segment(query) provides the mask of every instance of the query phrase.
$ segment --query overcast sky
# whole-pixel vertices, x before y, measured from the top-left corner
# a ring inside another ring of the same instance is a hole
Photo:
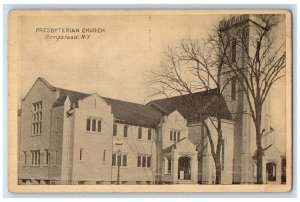
[[[103,96],[140,103],[146,103],[152,99],[152,92],[145,83],[145,73],[159,64],[163,48],[169,45],[173,45],[179,40],[188,36],[203,38],[225,15],[189,15],[168,16],[159,15],[151,16],[147,15],[131,16],[90,16],[86,15],[82,16],[71,15],[67,17],[52,16],[28,17],[21,17],[19,29],[20,59],[20,72],[19,99],[23,98],[38,77],[43,77],[54,86],[90,93],[97,93]],[[70,36],[73,34],[55,33],[46,33],[36,32],[36,28],[89,28],[105,28],[105,32],[93,34],[88,40],[61,40],[45,39],[45,35],[66,35]],[[285,98],[282,94],[285,90],[284,86],[277,85],[276,90],[271,93],[277,99],[271,99],[276,105],[274,112],[274,117],[281,117],[272,119],[272,123],[278,132],[277,147],[282,147],[285,133],[283,119],[282,117],[285,113]]]

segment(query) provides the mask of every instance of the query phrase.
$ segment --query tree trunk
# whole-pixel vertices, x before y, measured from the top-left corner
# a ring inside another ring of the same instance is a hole
[[[259,108],[257,111],[257,115],[255,124],[256,130],[256,137],[257,155],[257,184],[263,184],[263,153],[262,144],[261,139],[262,141],[261,124],[261,111]]]
[[[215,184],[221,184],[221,178],[222,174],[221,167],[220,158],[216,160],[218,161],[216,163],[215,161],[216,176],[215,180]]]

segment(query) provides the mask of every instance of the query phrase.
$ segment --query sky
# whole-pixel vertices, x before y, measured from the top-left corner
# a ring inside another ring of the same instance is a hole
[[[19,59],[19,72],[20,84],[18,88],[19,100],[24,97],[38,77],[43,77],[54,86],[89,93],[97,93],[102,96],[144,104],[153,99],[153,91],[146,84],[146,74],[160,63],[163,49],[169,45],[173,45],[181,39],[188,37],[203,39],[225,15],[138,15],[71,15],[65,16],[48,14],[37,16],[21,16],[18,23]],[[285,97],[281,95],[285,90],[284,85],[277,85],[271,94],[277,99],[270,99],[275,109],[271,109],[273,117],[281,117],[272,119],[271,125],[275,125],[278,132],[278,137],[276,141],[279,148],[284,148],[285,134],[285,123],[281,119],[285,112]],[[82,33],[82,29],[91,28],[99,28],[104,31],[100,33],[92,33],[89,39],[72,40],[68,39],[54,40],[46,36],[73,36],[79,33],[49,33],[36,31],[40,28],[76,28],[80,29],[79,37]]]

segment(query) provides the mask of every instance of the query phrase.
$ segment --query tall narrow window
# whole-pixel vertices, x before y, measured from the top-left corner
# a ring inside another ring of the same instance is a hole
[[[35,127],[35,123],[33,123],[32,126],[32,134],[35,135],[35,130],[36,132]]]
[[[36,123],[36,134],[39,134],[40,123]]]
[[[94,118],[92,121],[92,131],[95,132],[96,132],[96,120]]]
[[[118,154],[117,157],[117,165],[119,166],[123,165],[121,163],[122,159],[122,155],[120,154]]]
[[[123,156],[123,164],[121,165],[126,166],[127,166],[127,155],[125,153]]]
[[[101,120],[98,120],[97,132],[101,132],[101,124],[102,124]]]
[[[88,118],[87,121],[86,130],[89,131],[91,130],[90,125],[91,127],[91,119]]]
[[[103,152],[103,156],[102,159],[104,163],[106,160],[106,150],[104,150]]]
[[[177,131],[173,131],[174,138],[172,139],[175,141],[177,141]]]
[[[149,127],[148,132],[148,140],[151,140],[151,129]]]
[[[167,173],[170,174],[171,174],[171,159],[168,158],[167,161],[168,161],[167,164],[168,162],[167,167]]]
[[[113,136],[117,136],[117,124],[114,124],[113,127]]]
[[[171,129],[170,134],[170,141],[174,140],[173,139],[173,131]]]
[[[231,100],[236,100],[236,86],[237,80],[236,82],[236,77],[232,77],[231,82]]]
[[[123,136],[126,137],[128,136],[128,126],[126,125],[124,125],[124,132]]]
[[[42,131],[42,101],[37,102],[32,104],[33,105],[32,110],[33,110],[32,119],[32,136],[40,135]]]
[[[276,181],[276,163],[270,162],[266,164],[266,171],[267,177],[266,175],[267,181]]]
[[[44,153],[45,157],[44,159],[45,159],[44,163],[45,165],[49,165],[49,157],[50,157],[48,149],[45,149]]]
[[[177,134],[177,139],[179,142],[180,138],[180,131],[178,131]]]
[[[27,164],[27,153],[25,150],[23,153],[23,165],[26,166]]]
[[[232,56],[231,60],[233,61],[231,62],[236,62],[236,47],[237,43],[236,38],[233,38],[232,41],[232,45],[231,43],[232,47],[231,51],[232,55],[230,56]]]
[[[83,148],[81,148],[80,151],[79,160],[81,161],[83,158]]]
[[[141,157],[140,154],[137,158],[137,167],[141,167]]]
[[[138,139],[142,139],[142,127],[139,127],[138,130]]]
[[[142,167],[146,167],[146,156],[143,156],[142,159]]]
[[[221,162],[222,164],[221,165],[222,171],[224,171],[224,167],[225,163],[224,165],[225,161],[225,144],[224,139],[222,139],[221,154],[221,159],[222,157]]]
[[[112,155],[112,166],[116,166],[116,154],[114,152]]]
[[[151,164],[151,157],[149,155],[147,158],[147,167],[150,168]]]

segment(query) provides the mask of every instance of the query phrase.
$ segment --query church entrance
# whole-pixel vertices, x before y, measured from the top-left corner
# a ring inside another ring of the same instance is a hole
[[[184,156],[186,157],[180,157],[178,160],[178,179],[183,180],[191,180],[191,158]]]
[[[266,175],[267,181],[272,181],[270,182],[275,181],[276,181],[276,163],[270,162],[266,164]]]

